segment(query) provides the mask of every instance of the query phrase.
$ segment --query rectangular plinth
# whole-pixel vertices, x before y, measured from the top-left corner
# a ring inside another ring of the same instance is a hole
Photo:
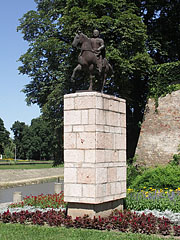
[[[68,203],[68,215],[72,216],[73,219],[77,217],[82,217],[86,214],[87,216],[88,214],[90,218],[101,216],[102,217],[107,217],[111,214],[113,210],[118,209],[116,210],[122,211],[123,209],[123,199],[118,199],[120,200],[109,201],[111,202],[106,202],[98,204],[94,204],[78,203]]]
[[[126,195],[126,105],[125,100],[112,96],[95,92],[83,92],[79,93],[69,94],[64,96],[64,198],[66,202],[73,203],[82,203],[99,204],[124,198]]]

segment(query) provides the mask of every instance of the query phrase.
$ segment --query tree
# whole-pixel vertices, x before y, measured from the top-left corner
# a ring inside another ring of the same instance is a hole
[[[143,1],[135,0],[136,4],[141,11],[141,15],[144,22],[147,27],[148,40],[147,41],[148,52],[153,60],[153,65],[150,73],[150,77],[148,83],[148,97],[155,98],[156,108],[158,105],[158,98],[174,91],[180,89],[179,67],[180,65],[180,30],[179,32],[180,24],[180,0],[147,0]]]
[[[141,10],[141,14],[143,18],[144,22],[147,27],[148,39],[148,44],[149,52],[151,56],[154,60],[156,64],[158,64],[177,61],[180,60],[180,33],[179,29],[180,25],[180,0],[147,0],[143,1],[135,0],[136,4]]]
[[[26,149],[24,147],[23,139],[25,130],[29,129],[28,128],[28,124],[27,126],[24,122],[15,121],[11,128],[12,132],[13,130],[14,136],[14,143],[16,146],[16,157],[20,159],[26,159]]]
[[[77,30],[81,31],[91,37],[94,28],[98,28],[105,42],[107,51],[106,55],[114,70],[114,75],[107,83],[105,89],[106,93],[122,97],[127,99],[128,109],[128,120],[132,114],[131,109],[134,109],[133,121],[128,122],[128,131],[133,138],[129,138],[131,147],[129,155],[131,156],[134,151],[134,137],[137,138],[139,130],[138,123],[142,119],[143,109],[146,101],[147,89],[148,69],[152,62],[146,50],[145,44],[147,37],[146,32],[146,28],[141,19],[139,10],[132,1],[124,0],[93,0],[89,1],[73,0],[64,1],[60,0],[35,0],[37,7],[37,11],[28,11],[20,20],[20,24],[17,30],[22,32],[24,40],[28,41],[29,45],[28,51],[19,58],[23,65],[19,67],[20,74],[27,74],[31,79],[30,83],[26,85],[23,90],[26,95],[26,100],[28,104],[37,103],[41,109],[45,118],[49,121],[55,130],[58,148],[62,147],[62,141],[57,141],[63,138],[58,135],[62,135],[63,103],[63,94],[75,91],[74,87],[70,81],[70,77],[73,69],[77,63],[78,52],[73,50],[71,44]],[[83,77],[78,79],[77,87],[80,89],[85,88],[87,84]]]
[[[9,133],[4,126],[4,123],[2,119],[0,117],[0,154],[4,154],[5,147],[10,143]]]
[[[24,134],[23,141],[26,147],[27,155],[28,158],[30,159],[41,160],[45,160],[54,159],[53,146],[53,135],[51,130],[46,122],[40,117],[32,120],[28,132],[28,134]]]
[[[30,127],[23,122],[16,121],[11,128],[14,133],[14,143],[16,146],[17,158],[24,159],[44,160],[55,159],[54,135],[48,123],[41,117],[34,119],[32,119]]]

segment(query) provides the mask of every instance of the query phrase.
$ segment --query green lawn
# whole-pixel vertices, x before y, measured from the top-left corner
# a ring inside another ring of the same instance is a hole
[[[32,226],[16,224],[6,224],[0,223],[0,240],[42,240],[96,240],[154,240],[165,239],[158,237],[154,236],[150,236],[138,234],[129,234],[114,232],[101,231],[91,230],[77,229],[69,228],[69,229],[61,227],[50,227]],[[166,240],[171,239],[175,239],[173,238],[165,238]]]
[[[0,165],[0,170],[1,170],[5,169],[3,170],[18,169],[36,169],[51,168],[52,166],[51,162],[50,164],[25,164],[23,165],[24,164],[20,165],[22,164],[15,165],[17,164],[7,165]],[[62,163],[60,166],[59,164],[56,168],[62,167],[64,166]]]

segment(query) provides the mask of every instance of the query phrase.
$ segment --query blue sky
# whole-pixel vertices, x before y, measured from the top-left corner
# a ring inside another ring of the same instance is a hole
[[[22,63],[17,61],[22,54],[25,53],[28,47],[28,43],[23,40],[23,35],[16,30],[19,24],[19,20],[27,11],[32,10],[36,10],[36,5],[34,0],[7,0],[5,1],[1,1],[0,28],[1,35],[0,38],[0,117],[4,122],[5,127],[9,132],[13,123],[17,120],[24,122],[29,125],[32,119],[37,117],[41,114],[38,105],[27,106],[25,100],[25,94],[21,92],[25,84],[29,83],[30,79],[25,75],[19,75],[18,68]]]

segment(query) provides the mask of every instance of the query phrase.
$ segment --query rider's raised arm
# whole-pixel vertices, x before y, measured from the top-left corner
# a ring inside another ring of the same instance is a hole
[[[99,41],[100,47],[99,46],[98,51],[103,51],[101,50],[105,49],[104,40],[102,39],[100,39],[100,43]]]

